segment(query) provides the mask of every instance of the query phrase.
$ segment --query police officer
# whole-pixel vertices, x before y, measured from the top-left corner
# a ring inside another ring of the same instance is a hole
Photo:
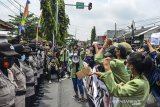
[[[8,43],[0,43],[0,107],[14,107],[15,101],[15,91],[16,83],[14,82],[14,78],[13,73],[9,70],[12,66],[14,62],[14,60],[13,56],[17,55],[19,54],[15,52],[13,46],[12,46]]]
[[[26,79],[25,75],[22,71],[20,67],[20,65],[19,61],[24,61],[25,59],[25,55],[23,53],[27,50],[18,50],[19,53],[21,53],[19,56],[14,58],[14,62],[15,62],[11,68],[8,69],[13,73],[15,82],[16,82],[17,87],[16,88],[16,92],[15,103],[15,107],[25,107],[25,102],[26,86]],[[16,47],[19,45],[14,45],[14,47]],[[17,47],[16,50],[17,52]]]
[[[19,60],[20,66],[22,70],[22,71],[25,75],[26,79],[26,96],[25,94],[26,99],[24,100],[26,100],[25,105],[26,103],[26,107],[31,107],[33,103],[32,100],[34,97],[35,92],[34,88],[35,84],[34,73],[34,71],[30,69],[32,68],[30,67],[28,59],[29,59],[29,54],[31,51],[31,49],[30,48],[26,48],[19,44],[18,45],[14,45],[15,51],[21,55],[21,56],[25,55],[26,59],[25,57],[25,60]]]
[[[15,103],[15,86],[8,78],[7,76],[6,78],[6,74],[5,76],[1,70],[0,73],[0,107],[14,107]]]
[[[36,103],[34,103],[34,105],[39,103],[39,100],[42,99],[38,96],[39,92],[39,84],[40,74],[38,69],[37,68],[37,59],[36,54],[38,53],[34,52],[31,52],[31,55],[29,57],[29,62],[31,66],[31,67],[34,71],[35,83],[35,97],[34,98],[36,99],[34,99]]]
[[[39,69],[41,68],[40,65],[40,61],[39,60],[41,59],[38,59],[38,54],[39,44],[33,43],[29,43],[28,45],[32,50],[31,54],[30,52],[31,56],[30,54],[29,59],[30,64],[35,72],[36,70],[37,72],[37,78],[36,76],[37,80],[37,83],[35,87],[35,100],[36,104],[35,102],[34,105],[37,104],[39,104],[39,100],[40,100],[42,96],[43,98],[44,93],[42,89],[43,88],[42,85],[43,78],[42,77],[43,70]]]

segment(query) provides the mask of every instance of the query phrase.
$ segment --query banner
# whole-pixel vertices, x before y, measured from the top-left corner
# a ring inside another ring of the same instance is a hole
[[[100,80],[98,79],[96,75],[91,75],[93,76],[89,76],[84,79],[83,80],[87,96],[88,96],[89,100],[89,105],[93,107],[116,107],[116,103],[114,103],[114,101],[118,101],[118,98],[114,97],[110,97],[109,93],[108,92],[107,88],[104,83]],[[93,73],[95,70],[95,68],[93,68]]]

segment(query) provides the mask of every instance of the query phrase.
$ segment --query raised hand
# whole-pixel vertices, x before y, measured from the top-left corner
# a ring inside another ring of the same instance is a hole
[[[103,60],[103,65],[106,71],[110,71],[110,64],[111,58],[109,57],[105,58]]]

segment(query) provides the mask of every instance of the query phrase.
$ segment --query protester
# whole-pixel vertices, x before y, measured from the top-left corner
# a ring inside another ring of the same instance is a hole
[[[85,101],[84,94],[83,85],[82,87],[83,82],[82,79],[78,79],[76,73],[77,72],[81,69],[81,64],[83,63],[79,63],[83,61],[79,61],[82,59],[80,58],[82,54],[80,52],[77,45],[76,47],[75,45],[73,52],[72,60],[71,69],[71,76],[72,80],[75,93],[76,94],[72,97],[78,99],[80,101]],[[78,89],[79,88],[80,93],[81,97],[79,99]]]
[[[149,82],[150,86],[150,92],[149,99],[147,101],[147,105],[148,107],[153,106],[160,106],[160,90],[159,92],[160,88],[159,82],[160,80],[160,75],[159,62],[160,64],[159,59],[160,61],[159,57],[159,53],[156,52],[156,51],[152,46],[149,40],[147,39],[144,40],[144,41],[146,45],[144,45],[148,48],[147,51],[148,49],[148,54],[145,56],[148,56],[152,58],[152,61],[153,65],[151,70],[149,71],[148,72],[146,76]],[[143,52],[143,54],[146,53],[146,52]],[[146,51],[146,49],[144,50]]]
[[[111,68],[113,72],[114,77],[116,82],[119,83],[123,82],[124,83],[128,82],[130,80],[130,76],[124,64],[125,60],[127,55],[126,50],[122,45],[118,45],[118,46],[114,48],[114,52],[112,53],[114,57],[112,61],[110,62]],[[111,45],[112,44],[110,39],[106,39],[106,40],[103,46],[96,55],[95,57],[95,61],[98,61],[100,64],[102,59],[103,59],[103,55],[107,47],[108,49],[110,44]]]
[[[152,65],[151,58],[147,57],[144,57],[141,53],[137,52],[134,52],[129,55],[127,59],[127,67],[132,71],[133,77],[131,80],[124,84],[117,84],[114,78],[114,75],[112,70],[110,64],[111,59],[109,57],[104,59],[103,60],[103,64],[105,69],[105,73],[97,72],[93,73],[99,76],[104,82],[110,94],[116,97],[119,97],[120,99],[120,101],[118,103],[118,107],[129,107],[133,106],[140,107],[145,107],[146,102],[149,94],[149,83],[145,76],[143,75],[146,75],[147,71],[151,70]]]
[[[64,75],[68,76],[66,75],[67,73],[69,77],[70,75],[70,73],[67,68],[68,66],[69,54],[69,50],[67,48],[63,47],[60,53],[60,59],[63,72],[64,70]]]
[[[52,75],[55,74],[57,75],[58,82],[60,79],[60,75],[61,75],[59,70],[60,64],[56,54],[56,52],[54,52],[53,57],[51,61],[48,66],[48,70],[50,70],[49,73],[50,71]]]

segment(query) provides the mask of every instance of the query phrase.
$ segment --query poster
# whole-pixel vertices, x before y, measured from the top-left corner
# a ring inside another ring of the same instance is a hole
[[[151,36],[151,44],[154,45],[159,45],[160,44],[159,40],[160,42],[160,33],[153,33]]]

